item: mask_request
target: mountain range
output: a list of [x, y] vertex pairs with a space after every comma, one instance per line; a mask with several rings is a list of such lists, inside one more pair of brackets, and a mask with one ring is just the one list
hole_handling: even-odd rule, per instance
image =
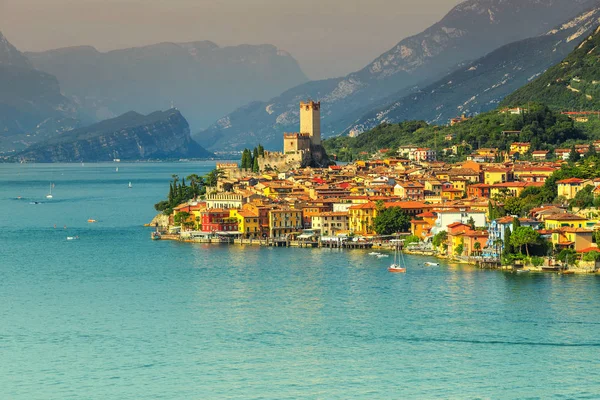
[[307, 78], [292, 55], [271, 45], [244, 45], [221, 48], [210, 40], [186, 43], [163, 43], [147, 46], [101, 52], [90, 46], [65, 48], [40, 52], [25, 53], [32, 65], [39, 70], [56, 76], [65, 95], [74, 101], [86, 113], [98, 121], [132, 111], [147, 113], [176, 106], [186, 117], [193, 129], [198, 130], [204, 128], [221, 116], [250, 101], [267, 99], [293, 86], [306, 82]]
[[569, 56], [548, 70], [537, 79], [517, 90], [505, 98], [502, 104], [506, 106], [515, 104], [522, 105], [532, 102], [543, 102], [553, 109], [565, 111], [598, 111], [600, 107], [600, 27], [593, 31]]
[[[77, 119], [79, 116], [77, 106], [62, 94], [57, 80], [54, 76], [34, 69], [29, 60], [19, 51], [0, 33], [0, 152], [24, 148], [36, 140], [35, 136], [39, 123], [49, 126], [51, 121]], [[27, 132], [31, 132], [30, 137], [26, 136]]]
[[549, 68], [560, 62], [564, 58], [579, 44], [582, 38], [596, 29], [600, 23], [600, 5], [597, 5], [542, 35], [506, 45], [442, 78], [437, 82], [418, 91], [402, 97], [380, 109], [373, 110], [359, 119], [347, 128], [344, 133], [354, 135], [370, 129], [383, 122], [394, 123], [406, 120], [425, 120], [431, 123], [444, 124], [450, 119], [462, 114], [473, 115], [488, 111], [498, 106], [503, 98], [533, 80]]
[[419, 87], [425, 87], [468, 62], [479, 58], [497, 48], [512, 42], [540, 35], [586, 10], [591, 4], [585, 0], [468, 0], [454, 7], [442, 20], [419, 34], [405, 39], [361, 70], [341, 78], [310, 82], [297, 86], [266, 102], [257, 101], [246, 105], [220, 119], [208, 128], [194, 136], [204, 146], [211, 149], [237, 149], [255, 145], [258, 141], [271, 148], [281, 147], [280, 134], [285, 131], [296, 131], [298, 123], [298, 104], [300, 100], [312, 99], [321, 101], [323, 136], [339, 134], [355, 122], [357, 117], [392, 101], [391, 97], [400, 98]]
[[100, 122], [90, 126], [70, 131], [33, 145], [24, 151], [17, 155], [18, 158], [36, 162], [48, 162], [111, 161], [116, 158], [128, 160], [176, 158], [205, 158], [213, 156], [191, 139], [189, 124], [178, 110], [172, 109], [144, 115], [134, 112], [129, 112], [118, 117]]

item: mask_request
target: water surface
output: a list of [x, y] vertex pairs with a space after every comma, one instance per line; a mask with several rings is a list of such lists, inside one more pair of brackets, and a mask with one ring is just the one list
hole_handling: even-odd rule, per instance
[[[515, 275], [445, 264], [438, 267], [424, 267], [425, 258], [407, 257], [409, 268], [407, 275], [388, 274], [386, 268], [391, 259], [376, 259], [361, 251], [193, 245], [149, 240], [149, 229], [141, 227], [155, 215], [152, 205], [166, 195], [171, 174], [205, 173], [215, 165], [210, 163], [118, 164], [110, 164], [0, 165], [0, 399], [272, 399], [521, 398], [599, 398], [600, 382], [597, 371], [600, 346], [599, 282], [597, 276]], [[52, 200], [45, 199], [51, 181], [55, 183]], [[66, 236], [80, 236], [79, 241], [67, 241]]]

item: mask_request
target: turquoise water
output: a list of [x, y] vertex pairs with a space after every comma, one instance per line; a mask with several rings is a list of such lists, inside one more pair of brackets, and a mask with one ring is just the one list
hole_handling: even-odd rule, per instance
[[[204, 246], [149, 240], [149, 230], [140, 226], [154, 216], [152, 205], [166, 195], [171, 174], [204, 173], [215, 165], [207, 163], [120, 164], [118, 174], [113, 164], [55, 165], [0, 165], [0, 399], [279, 399], [518, 398], [598, 398], [600, 394], [599, 362], [600, 354], [600, 283], [597, 276], [515, 275], [444, 264], [439, 267], [423, 267], [424, 258], [408, 257], [409, 271], [406, 275], [389, 274], [385, 268], [391, 259], [375, 259], [360, 251]], [[55, 183], [53, 201], [45, 200], [50, 181]], [[81, 240], [68, 242], [65, 237], [78, 235]], [[88, 225], [89, 217], [99, 221]]]

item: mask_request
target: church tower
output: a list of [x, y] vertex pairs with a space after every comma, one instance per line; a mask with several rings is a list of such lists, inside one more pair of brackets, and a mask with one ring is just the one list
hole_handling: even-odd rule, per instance
[[300, 133], [304, 133], [310, 136], [312, 145], [321, 145], [320, 116], [320, 102], [308, 101], [310, 102], [300, 102]]

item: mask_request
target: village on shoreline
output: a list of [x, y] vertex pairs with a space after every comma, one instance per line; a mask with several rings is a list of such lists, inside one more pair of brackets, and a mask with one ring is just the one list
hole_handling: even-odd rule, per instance
[[[461, 162], [438, 162], [435, 149], [403, 146], [394, 151], [383, 149], [346, 165], [333, 165], [320, 142], [320, 103], [300, 103], [301, 113], [300, 133], [284, 134], [284, 153], [266, 152], [261, 146], [243, 153], [241, 163], [216, 163], [216, 168], [205, 176], [173, 177], [167, 200], [157, 203], [155, 207], [160, 213], [149, 225], [156, 228], [151, 238], [206, 243], [234, 243], [248, 245], [349, 248], [393, 248], [395, 243], [401, 243], [405, 252], [441, 257], [453, 261], [475, 264], [483, 268], [508, 268], [521, 271], [548, 271], [564, 273], [596, 273], [600, 266], [600, 171], [599, 142], [578, 146], [552, 160], [546, 160], [546, 154], [529, 152], [530, 143], [513, 142], [507, 152], [489, 148], [476, 149]], [[528, 160], [519, 159], [518, 154], [532, 153]]]

